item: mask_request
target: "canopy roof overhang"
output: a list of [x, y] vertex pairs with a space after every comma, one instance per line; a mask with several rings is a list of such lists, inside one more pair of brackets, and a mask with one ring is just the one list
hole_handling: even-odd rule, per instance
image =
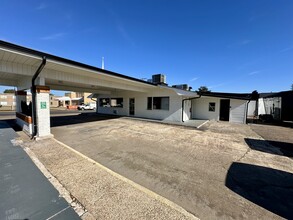
[[0, 85], [16, 86], [22, 89], [29, 89], [31, 86], [31, 80], [35, 72], [41, 63], [44, 56], [46, 59], [46, 64], [39, 76], [44, 79], [45, 85], [54, 90], [60, 90], [88, 92], [102, 94], [109, 94], [113, 91], [123, 91], [147, 92], [158, 86], [151, 83], [141, 80], [92, 66], [74, 61], [59, 57], [46, 53], [34, 50], [10, 43], [4, 41], [0, 41]]

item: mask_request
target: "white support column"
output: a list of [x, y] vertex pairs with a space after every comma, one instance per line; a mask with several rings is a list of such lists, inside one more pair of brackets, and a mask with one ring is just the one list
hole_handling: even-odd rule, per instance
[[50, 138], [54, 136], [51, 134], [50, 125], [50, 98], [49, 96], [50, 92], [50, 88], [46, 86], [36, 86], [36, 115], [37, 133], [36, 140], [46, 138]]

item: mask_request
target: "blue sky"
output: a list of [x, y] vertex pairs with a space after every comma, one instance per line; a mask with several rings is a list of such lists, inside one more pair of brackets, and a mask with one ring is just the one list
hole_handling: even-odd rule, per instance
[[[225, 92], [249, 92], [256, 90], [263, 92], [289, 90], [293, 81], [293, 0], [138, 0], [129, 0], [63, 1], [1, 0], [0, 15], [0, 39], [88, 64], [101, 67], [101, 59], [105, 56], [105, 69], [138, 78], [151, 78], [152, 74], [161, 73], [166, 74], [168, 85], [187, 83], [195, 89], [203, 85], [209, 87], [212, 91]], [[1, 87], [0, 92], [5, 88]]]

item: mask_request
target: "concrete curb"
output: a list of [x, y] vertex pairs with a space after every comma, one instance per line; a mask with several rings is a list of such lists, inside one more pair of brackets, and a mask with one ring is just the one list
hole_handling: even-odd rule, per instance
[[17, 144], [22, 147], [34, 163], [44, 175], [57, 190], [62, 197], [67, 201], [77, 214], [81, 217], [85, 215], [90, 216], [93, 220], [94, 218], [76, 198], [72, 196], [68, 190], [58, 181], [58, 179], [53, 176], [46, 168], [43, 164], [37, 157], [34, 152], [27, 147], [23, 146], [23, 142], [20, 140], [13, 140], [12, 142], [13, 144]]

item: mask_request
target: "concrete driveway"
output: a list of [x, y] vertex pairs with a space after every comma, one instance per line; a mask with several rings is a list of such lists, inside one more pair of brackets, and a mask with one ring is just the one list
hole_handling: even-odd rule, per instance
[[265, 148], [272, 147], [246, 125], [240, 125], [227, 123], [209, 122], [199, 130], [124, 118], [103, 117], [92, 114], [76, 116], [52, 117], [52, 132], [56, 139], [64, 143], [114, 171], [157, 193], [178, 204], [201, 219], [272, 219], [293, 218], [292, 212], [293, 206], [292, 200], [293, 196], [292, 184], [293, 178], [293, 161], [279, 152], [273, 153], [262, 152], [246, 144], [250, 140], [260, 140], [256, 143]]

